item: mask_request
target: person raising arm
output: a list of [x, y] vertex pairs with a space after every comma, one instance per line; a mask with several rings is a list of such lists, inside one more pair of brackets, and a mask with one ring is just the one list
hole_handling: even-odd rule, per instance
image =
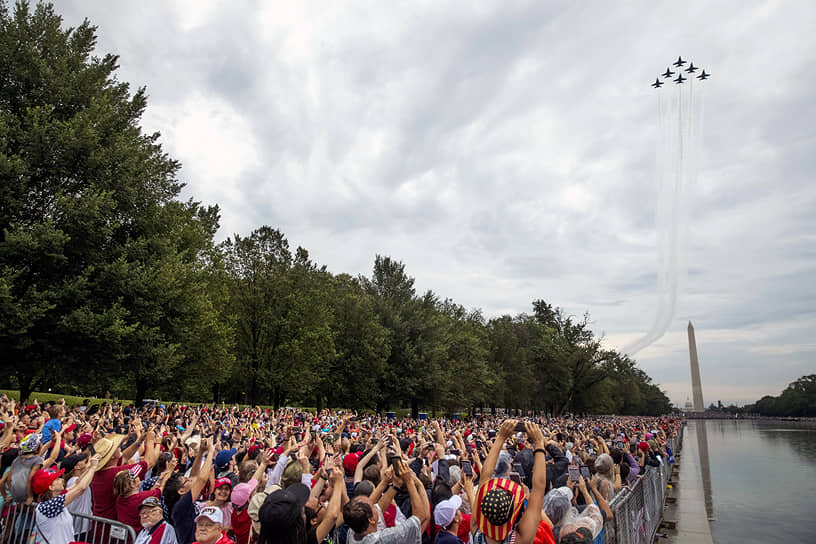
[[477, 544], [497, 544], [510, 537], [517, 544], [532, 544], [541, 519], [543, 499], [547, 485], [545, 450], [546, 443], [539, 427], [535, 423], [525, 422], [525, 429], [529, 439], [534, 445], [533, 488], [527, 497], [527, 509], [521, 514], [525, 492], [520, 484], [504, 478], [491, 479], [501, 450], [505, 442], [514, 432], [518, 421], [510, 419], [503, 422], [484, 464], [479, 487], [474, 503], [474, 514], [471, 519], [472, 543]]

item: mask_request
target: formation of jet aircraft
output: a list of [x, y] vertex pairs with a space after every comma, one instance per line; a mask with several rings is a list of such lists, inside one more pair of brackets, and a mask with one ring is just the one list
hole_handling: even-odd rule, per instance
[[[660, 77], [665, 79], [669, 79], [677, 73], [677, 78], [672, 80], [677, 84], [681, 84], [689, 79], [683, 76], [683, 72], [693, 74], [701, 68], [694, 66], [694, 63], [682, 59], [679, 55], [678, 59], [669, 66], [664, 73], [660, 74], [651, 85], [654, 88], [660, 88], [665, 82], [660, 81]], [[708, 79], [711, 75], [703, 69], [701, 73], [695, 77], [701, 81]], [[676, 68], [677, 72], [671, 71], [671, 66], [677, 67]], [[686, 69], [682, 67], [687, 64], [689, 65]]]

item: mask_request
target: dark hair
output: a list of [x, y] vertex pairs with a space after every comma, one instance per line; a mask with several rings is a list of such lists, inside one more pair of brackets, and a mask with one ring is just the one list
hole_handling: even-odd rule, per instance
[[6, 469], [11, 466], [15, 458], [19, 456], [19, 448], [12, 448], [2, 453], [0, 460], [0, 474], [5, 474]]
[[175, 471], [168, 479], [165, 484], [162, 496], [165, 505], [169, 514], [172, 515], [173, 508], [181, 497], [178, 492], [183, 486], [181, 479], [181, 474]]
[[373, 512], [370, 504], [363, 497], [355, 497], [348, 502], [343, 508], [343, 516], [344, 520], [355, 533], [361, 533], [365, 531], [369, 524], [370, 517], [373, 517]]
[[317, 511], [316, 511], [310, 507], [306, 506], [304, 507], [305, 521], [306, 527], [311, 527], [313, 521], [317, 515]]
[[380, 484], [380, 469], [376, 466], [369, 466], [364, 469], [363, 474], [364, 479], [369, 481], [376, 485]]
[[162, 473], [166, 470], [168, 464], [171, 460], [174, 455], [170, 452], [162, 452], [159, 456], [155, 465], [152, 472], [153, 475], [158, 475]]
[[258, 463], [256, 461], [249, 459], [250, 460], [245, 460], [239, 465], [238, 476], [239, 482], [244, 483], [249, 482], [250, 478], [251, 479], [258, 467]]
[[620, 464], [623, 457], [623, 454], [621, 450], [617, 448], [613, 448], [610, 452], [610, 456], [612, 457], [613, 463], [618, 465]]
[[426, 490], [431, 488], [433, 481], [432, 483], [431, 479], [423, 472], [419, 474], [418, 478], [421, 482]]
[[358, 496], [364, 496], [369, 497], [374, 491], [374, 487], [373, 483], [367, 480], [362, 480], [355, 485], [353, 493], [355, 497]]
[[620, 464], [620, 476], [622, 481], [624, 482], [627, 480], [630, 473], [630, 466], [628, 463], [624, 462]]
[[432, 506], [434, 507], [442, 501], [450, 499], [452, 495], [452, 489], [447, 483], [437, 480], [431, 492], [430, 497], [430, 501]]

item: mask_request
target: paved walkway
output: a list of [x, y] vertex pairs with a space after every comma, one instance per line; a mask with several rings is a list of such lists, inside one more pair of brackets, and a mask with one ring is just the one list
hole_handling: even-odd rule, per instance
[[678, 461], [680, 465], [679, 474], [672, 479], [675, 484], [668, 495], [676, 498], [676, 502], [666, 509], [664, 519], [677, 521], [676, 530], [668, 531], [668, 542], [680, 544], [713, 544], [705, 503], [705, 496], [701, 471], [700, 456], [696, 426], [696, 422], [691, 421], [685, 427], [681, 452]]

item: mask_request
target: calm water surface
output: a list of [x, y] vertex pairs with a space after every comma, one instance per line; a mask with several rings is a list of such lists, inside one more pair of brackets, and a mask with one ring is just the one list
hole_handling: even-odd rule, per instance
[[[807, 425], [767, 421], [727, 420], [694, 421], [697, 426], [704, 424], [708, 444], [711, 501], [713, 520], [710, 525], [715, 544], [742, 544], [748, 542], [816, 542], [816, 424]], [[701, 458], [701, 467], [706, 461]]]

